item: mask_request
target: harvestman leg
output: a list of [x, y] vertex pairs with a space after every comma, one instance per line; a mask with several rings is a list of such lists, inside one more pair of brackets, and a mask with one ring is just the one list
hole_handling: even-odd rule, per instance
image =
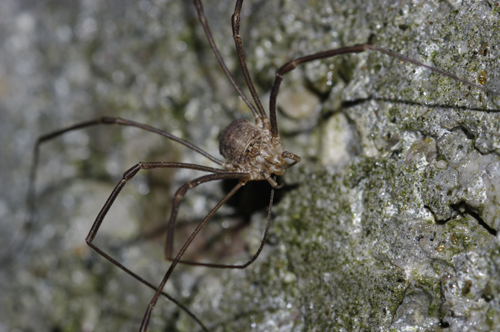
[[298, 66], [302, 64], [316, 60], [323, 59], [345, 54], [360, 53], [369, 50], [385, 54], [398, 59], [402, 61], [416, 65], [450, 78], [454, 80], [476, 88], [485, 92], [499, 96], [500, 96], [500, 93], [463, 79], [438, 69], [388, 50], [371, 44], [357, 44], [357, 45], [338, 48], [300, 57], [289, 61], [277, 70], [274, 83], [272, 87], [270, 99], [270, 118], [272, 129], [272, 135], [276, 137], [278, 136], [278, 132], [276, 116], [276, 101], [280, 85], [283, 79], [283, 76], [293, 70]]
[[[239, 34], [241, 8], [244, 0], [237, 0], [233, 14], [231, 19], [233, 38], [235, 42], [236, 49], [241, 68], [247, 85], [258, 108], [262, 119], [269, 121], [258, 96], [255, 89], [246, 65], [244, 57], [242, 40]], [[274, 139], [279, 140], [279, 135], [277, 130], [276, 117], [275, 112], [270, 111], [271, 121], [271, 132]], [[288, 151], [283, 151], [282, 157], [294, 160], [287, 168], [288, 168], [301, 161], [300, 157]], [[274, 118], [274, 124], [272, 123]]]
[[[92, 243], [105, 216], [124, 185], [141, 169], [178, 168], [186, 168], [213, 173], [188, 182], [179, 189], [174, 200], [174, 209], [175, 213], [171, 219], [175, 222], [176, 215], [179, 208], [180, 202], [187, 190], [207, 182], [223, 179], [246, 179], [249, 174], [229, 172], [219, 169], [192, 164], [169, 162], [151, 162], [145, 163], [141, 162], [135, 165], [124, 173], [123, 177], [111, 194], [96, 219], [86, 239], [88, 245], [98, 253], [134, 278], [157, 292], [156, 297], [163, 295], [177, 305], [196, 321], [206, 331], [208, 331], [200, 320], [183, 305], [166, 293], [162, 291], [151, 283], [130, 270]], [[30, 223], [35, 204], [34, 185], [36, 178], [36, 170], [38, 162], [40, 145], [45, 142], [71, 131], [104, 124], [116, 124], [135, 127], [159, 134], [182, 144], [200, 153], [218, 164], [222, 164], [222, 162], [190, 143], [168, 133], [153, 127], [128, 120], [110, 117], [103, 117], [96, 119], [79, 123], [53, 132], [40, 137], [35, 144], [34, 159], [30, 176], [30, 185], [28, 195], [28, 201], [29, 211], [28, 224]], [[242, 265], [228, 265], [185, 262], [185, 264], [217, 267], [222, 268], [244, 268], [251, 264], [259, 255], [262, 249], [269, 230], [271, 206], [270, 206], [266, 228], [262, 242], [256, 254], [246, 263]], [[242, 181], [235, 188], [217, 207], [204, 221], [206, 222], [226, 200], [247, 181]], [[190, 241], [184, 247], [184, 252], [194, 237], [193, 235]], [[274, 191], [272, 191], [270, 205], [273, 199]], [[178, 263], [183, 261], [177, 260], [174, 265]]]
[[[223, 162], [209, 154], [203, 150], [192, 144], [173, 135], [151, 126], [124, 119], [120, 118], [110, 117], [105, 116], [100, 118], [79, 123], [44, 135], [38, 138], [34, 149], [32, 167], [31, 167], [28, 193], [27, 198], [28, 214], [27, 223], [28, 230], [32, 221], [33, 210], [34, 212], [35, 198], [34, 186], [36, 179], [36, 170], [38, 165], [40, 145], [52, 139], [71, 131], [77, 130], [99, 125], [105, 125], [116, 124], [126, 126], [131, 126], [155, 133], [168, 138], [181, 144], [201, 154], [216, 163], [222, 166]], [[218, 172], [226, 172], [223, 170], [218, 170]]]
[[266, 114], [260, 101], [253, 84], [245, 62], [243, 51], [243, 46], [241, 38], [239, 34], [241, 5], [242, 7], [243, 0], [238, 0], [236, 3], [234, 12], [231, 19], [232, 26], [233, 38], [235, 42], [236, 49], [241, 68], [246, 82], [252, 96], [259, 110], [259, 112], [262, 118], [267, 118]]
[[[249, 101], [236, 83], [233, 77], [229, 71], [214, 41], [200, 0], [193, 0], [196, 8], [199, 20], [203, 28], [210, 46], [215, 55], [220, 66], [235, 89], [247, 105], [252, 111], [254, 115], [257, 119], [263, 119], [267, 117], [254, 88], [244, 61], [241, 38], [235, 35], [235, 29], [233, 26], [233, 35], [237, 44], [237, 50], [241, 65], [243, 69], [246, 82], [258, 107], [258, 113], [254, 108], [253, 104]], [[244, 268], [251, 264], [257, 258], [261, 251], [267, 236], [270, 220], [270, 208], [266, 228], [261, 245], [257, 252], [247, 263], [239, 265], [228, 265], [203, 263], [179, 260], [179, 263], [190, 265], [211, 267], [218, 268]], [[167, 237], [165, 245], [165, 259], [173, 261], [172, 255], [173, 249], [173, 243], [175, 226], [177, 211], [180, 205], [177, 205], [175, 215], [172, 213], [167, 229]], [[293, 163], [289, 164], [287, 168], [291, 167], [301, 160], [299, 157], [289, 152], [285, 152], [283, 156], [293, 160]], [[270, 204], [272, 204], [274, 193], [272, 190]], [[239, 13], [238, 11], [237, 18], [239, 25]], [[278, 189], [282, 186], [276, 186], [273, 188]], [[182, 187], [177, 191], [180, 193]], [[242, 7], [240, 2], [239, 7]], [[276, 181], [272, 180], [271, 183]], [[238, 33], [236, 29], [236, 35]]]
[[[209, 175], [196, 179], [199, 180], [213, 176], [213, 180], [222, 179], [238, 179], [240, 180], [236, 186], [216, 205], [196, 228], [186, 241], [176, 256], [173, 261], [161, 282], [153, 298], [148, 306], [141, 325], [140, 331], [142, 332], [146, 331], [152, 312], [160, 295], [162, 290], [176, 266], [185, 252], [196, 236], [206, 224], [209, 220], [225, 202], [237, 192], [249, 179], [249, 174], [245, 173], [228, 172], [225, 173]], [[192, 181], [194, 187], [201, 183]]]
[[[201, 321], [186, 307], [168, 294], [160, 290], [151, 283], [141, 277], [130, 270], [108, 255], [92, 243], [103, 218], [126, 181], [133, 177], [140, 169], [169, 168], [185, 168], [214, 173], [203, 177], [209, 179], [199, 183], [217, 180], [226, 177], [228, 172], [224, 170], [192, 164], [180, 163], [153, 162], [151, 163], [139, 163], [130, 169], [124, 174], [125, 182], [121, 181], [113, 191], [95, 222], [87, 238], [88, 245], [101, 255], [134, 278], [167, 298], [178, 306], [197, 322], [205, 331], [208, 331]], [[161, 135], [180, 143], [198, 152], [218, 164], [222, 165], [222, 162], [199, 148], [190, 143], [168, 133], [153, 127], [124, 119], [111, 117], [104, 117], [80, 123], [40, 136], [35, 144], [33, 161], [30, 173], [30, 180], [27, 199], [28, 211], [26, 235], [23, 242], [29, 237], [31, 228], [32, 220], [35, 204], [35, 189], [36, 173], [39, 157], [39, 150], [41, 144], [68, 132], [93, 126], [105, 124], [116, 124], [135, 127]]]
[[[172, 162], [140, 162], [127, 170], [108, 198], [106, 202], [96, 218], [86, 239], [88, 245], [102, 256], [138, 280], [149, 286], [150, 284], [127, 268], [102, 250], [92, 243], [106, 215], [117, 197], [127, 182], [131, 179], [141, 170], [147, 170], [169, 168], [182, 168], [217, 173], [203, 176], [188, 182], [187, 184], [189, 188], [193, 188], [203, 183], [224, 179], [240, 179], [239, 184], [219, 203], [196, 229], [182, 248], [176, 258], [172, 263], [162, 282], [158, 288], [152, 287], [156, 292], [153, 299], [148, 307], [149, 315], [147, 315], [146, 326], [148, 322], [151, 311], [155, 305], [160, 295], [164, 294], [163, 289], [178, 261], [197, 234], [210, 218], [220, 207], [228, 199], [245, 183], [241, 180], [248, 178], [248, 174], [244, 173], [224, 172], [226, 171], [198, 165]], [[175, 204], [179, 205], [181, 197], [176, 196], [174, 199]], [[203, 324], [199, 324], [206, 330]], [[173, 298], [167, 295], [169, 299]]]
[[[187, 192], [187, 190], [194, 188], [193, 181], [189, 181], [180, 187], [175, 193], [169, 221], [167, 229], [167, 239], [165, 245], [165, 258], [172, 261], [173, 244], [175, 225], [177, 219], [177, 215], [180, 207], [180, 203], [183, 198]], [[214, 267], [233, 267], [234, 265], [209, 264], [205, 263], [199, 263], [188, 261], [180, 260], [179, 262], [191, 265], [207, 266]], [[236, 172], [226, 172], [229, 174], [232, 174]], [[280, 185], [273, 188], [279, 189]], [[247, 174], [245, 173], [235, 173], [238, 174]], [[272, 204], [272, 198], [271, 201]]]
[[116, 124], [126, 126], [131, 126], [155, 133], [168, 138], [181, 144], [201, 154], [217, 164], [222, 166], [223, 162], [209, 154], [203, 150], [192, 144], [173, 135], [151, 126], [124, 119], [120, 118], [104, 116], [100, 118], [79, 123], [44, 135], [38, 138], [35, 144], [33, 161], [30, 173], [30, 183], [28, 191], [27, 203], [29, 210], [28, 216], [27, 218], [28, 224], [30, 223], [35, 201], [34, 198], [34, 184], [36, 180], [36, 170], [39, 158], [39, 149], [41, 144], [65, 133], [76, 130], [99, 125], [107, 125]]
[[235, 89], [242, 99], [247, 105], [251, 110], [255, 117], [258, 118], [266, 117], [263, 109], [258, 112], [250, 101], [249, 101], [235, 81], [233, 77], [229, 71], [214, 41], [209, 27], [207, 21], [203, 8], [202, 4], [200, 0], [194, 0], [195, 7], [196, 7], [199, 20], [203, 28], [211, 48], [215, 55], [220, 66], [231, 83]]
[[[29, 237], [33, 220], [33, 214], [35, 206], [35, 193], [36, 171], [38, 166], [40, 145], [44, 143], [68, 132], [99, 125], [107, 125], [116, 124], [126, 126], [131, 126], [155, 133], [177, 142], [201, 154], [217, 164], [222, 166], [223, 162], [194, 145], [171, 134], [151, 126], [120, 118], [104, 116], [100, 118], [78, 123], [41, 136], [37, 140], [34, 148], [32, 166], [31, 166], [28, 192], [26, 202], [28, 209], [26, 220], [26, 234], [25, 239]], [[219, 170], [219, 172], [226, 172], [223, 170]]]
[[[264, 233], [259, 247], [255, 254], [244, 264], [224, 264], [206, 263], [190, 261], [183, 260], [179, 260], [178, 263], [195, 266], [201, 266], [215, 268], [224, 268], [243, 269], [247, 267], [251, 264], [257, 259], [261, 252], [267, 238], [268, 233], [270, 225], [271, 211], [272, 204], [274, 199], [274, 189], [278, 189], [283, 186], [278, 186], [271, 190], [271, 195], [268, 209], [268, 213], [266, 225]], [[166, 244], [165, 253], [165, 258], [170, 261], [174, 261], [175, 259], [171, 257], [173, 241], [173, 233], [174, 230], [176, 217], [171, 217], [169, 224], [168, 230], [168, 234], [172, 234], [172, 236], [168, 235]]]

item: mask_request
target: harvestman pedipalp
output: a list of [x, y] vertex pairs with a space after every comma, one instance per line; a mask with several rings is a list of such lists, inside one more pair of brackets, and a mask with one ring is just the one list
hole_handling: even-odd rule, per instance
[[[293, 70], [296, 66], [314, 60], [331, 57], [342, 54], [357, 53], [369, 50], [380, 52], [431, 70], [487, 92], [497, 94], [483, 87], [463, 80], [457, 77], [373, 45], [364, 44], [327, 51], [299, 58], [287, 63], [279, 69], [272, 89], [270, 103], [270, 113], [268, 118], [257, 96], [244, 61], [241, 40], [239, 36], [239, 20], [242, 1], [237, 1], [233, 22], [233, 33], [242, 70], [256, 106], [252, 106], [239, 89], [226, 67], [214, 43], [207, 25], [200, 1], [195, 1], [199, 17], [209, 42], [229, 80], [252, 111], [256, 120], [256, 126], [245, 120], [238, 120], [229, 125], [223, 133], [221, 140], [221, 154], [233, 162], [224, 162], [215, 158], [191, 144], [172, 135], [149, 126], [122, 119], [106, 117], [76, 125], [41, 137], [36, 147], [41, 143], [69, 131], [100, 124], [115, 124], [136, 127], [162, 135], [200, 153], [220, 166], [224, 166], [226, 170], [190, 164], [169, 162], [159, 163], [139, 163], [126, 172], [123, 179], [113, 192], [99, 215], [87, 238], [88, 244], [99, 253], [150, 287], [155, 288], [153, 285], [141, 279], [98, 248], [92, 242], [106, 213], [123, 186], [131, 178], [141, 169], [168, 168], [184, 168], [213, 173], [187, 183], [177, 191], [172, 214], [170, 218], [168, 235], [165, 248], [166, 257], [172, 258], [173, 232], [177, 213], [181, 199], [188, 190], [202, 183], [223, 179], [238, 179], [239, 183], [208, 215], [198, 227], [176, 257], [158, 289], [162, 289], [181, 257], [193, 238], [220, 206], [242, 186], [248, 181], [265, 180], [274, 188], [280, 187], [272, 175], [282, 175], [286, 169], [301, 159], [295, 155], [282, 149], [277, 127], [276, 110], [276, 99], [283, 75]], [[223, 268], [244, 268], [254, 261], [262, 250], [264, 239], [257, 253], [248, 263], [240, 266], [229, 266], [213, 264], [192, 264]], [[150, 314], [160, 294], [157, 292], [145, 316], [141, 330], [146, 330]], [[270, 215], [268, 215], [265, 236], [269, 227]], [[238, 136], [239, 132], [244, 132], [250, 135]], [[290, 162], [283, 161], [283, 158], [289, 158]]]

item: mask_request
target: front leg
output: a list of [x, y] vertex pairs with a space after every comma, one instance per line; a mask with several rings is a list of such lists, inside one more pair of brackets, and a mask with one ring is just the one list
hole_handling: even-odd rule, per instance
[[301, 161], [301, 157], [299, 157], [299, 156], [287, 151], [285, 151], [280, 155], [284, 158], [291, 159], [294, 161], [292, 163], [288, 164], [285, 168], [287, 169], [293, 166]]

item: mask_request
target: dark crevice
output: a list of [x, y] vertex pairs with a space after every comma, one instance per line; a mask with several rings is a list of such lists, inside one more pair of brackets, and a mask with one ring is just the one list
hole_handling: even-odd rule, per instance
[[479, 224], [485, 228], [489, 233], [495, 236], [497, 235], [497, 231], [496, 230], [492, 228], [488, 225], [481, 219], [477, 213], [472, 212], [468, 213], [478, 220]]
[[494, 229], [487, 225], [477, 212], [476, 212], [469, 206], [463, 202], [462, 203], [454, 204], [450, 206], [454, 212], [451, 217], [443, 220], [438, 220], [434, 212], [430, 206], [424, 204], [424, 207], [430, 211], [434, 218], [436, 224], [443, 225], [447, 223], [450, 220], [454, 218], [458, 215], [464, 216], [469, 215], [476, 219], [480, 225], [488, 231], [491, 235], [496, 236], [498, 232]]
[[477, 212], [474, 211], [471, 207], [466, 204], [462, 202], [458, 204], [450, 206], [461, 215], [465, 215], [467, 214], [478, 220], [479, 225], [480, 225], [488, 231], [491, 235], [496, 236], [498, 231], [494, 229], [487, 225]]
[[439, 326], [442, 328], [448, 328], [450, 326], [449, 323], [441, 319], [439, 323]]
[[452, 133], [455, 130], [459, 130], [463, 132], [466, 135], [467, 139], [471, 140], [475, 140], [477, 135], [476, 135], [463, 125], [459, 125], [451, 130]]

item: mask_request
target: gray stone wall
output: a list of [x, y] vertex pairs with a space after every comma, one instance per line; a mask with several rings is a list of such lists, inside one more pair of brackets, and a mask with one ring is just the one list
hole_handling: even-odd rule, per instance
[[[496, 231], [499, 227], [500, 131], [499, 98], [384, 55], [371, 52], [310, 63], [287, 75], [280, 91], [278, 122], [285, 148], [304, 158], [280, 180], [287, 183], [274, 204], [270, 237], [260, 258], [245, 271], [179, 267], [165, 288], [215, 331], [488, 331], [499, 329], [500, 245]], [[38, 173], [36, 211], [30, 236], [25, 240], [26, 194], [33, 145], [37, 136], [68, 125], [105, 115], [117, 116], [155, 126], [196, 144], [218, 157], [218, 134], [232, 119], [252, 116], [221, 73], [202, 32], [191, 1], [59, 1], [3, 1], [0, 5], [0, 96], [1, 182], [0, 211], [2, 255], [0, 274], [0, 331], [113, 331], [138, 329], [152, 292], [90, 250], [84, 240], [97, 213], [124, 171], [139, 161], [181, 161], [213, 166], [209, 161], [161, 137], [134, 129], [109, 126], [75, 132], [43, 145]], [[241, 30], [248, 67], [265, 106], [276, 69], [289, 59], [327, 49], [366, 42], [370, 37], [374, 43], [500, 92], [499, 63], [500, 6], [493, 1], [245, 1]], [[99, 246], [152, 282], [158, 284], [169, 265], [163, 258], [164, 226], [174, 189], [198, 173], [181, 170], [142, 172], [127, 187], [116, 202], [96, 240]], [[188, 253], [189, 258], [215, 262], [242, 262], [257, 249], [265, 225], [266, 209], [254, 197], [268, 199], [269, 187], [246, 188], [241, 199], [223, 207]], [[178, 249], [193, 227], [223, 195], [229, 184], [212, 184], [189, 193], [182, 204], [176, 243]], [[242, 86], [230, 29], [231, 1], [204, 1], [209, 22], [222, 54]], [[176, 306], [161, 299], [154, 312], [149, 331], [193, 331], [200, 327]]]

